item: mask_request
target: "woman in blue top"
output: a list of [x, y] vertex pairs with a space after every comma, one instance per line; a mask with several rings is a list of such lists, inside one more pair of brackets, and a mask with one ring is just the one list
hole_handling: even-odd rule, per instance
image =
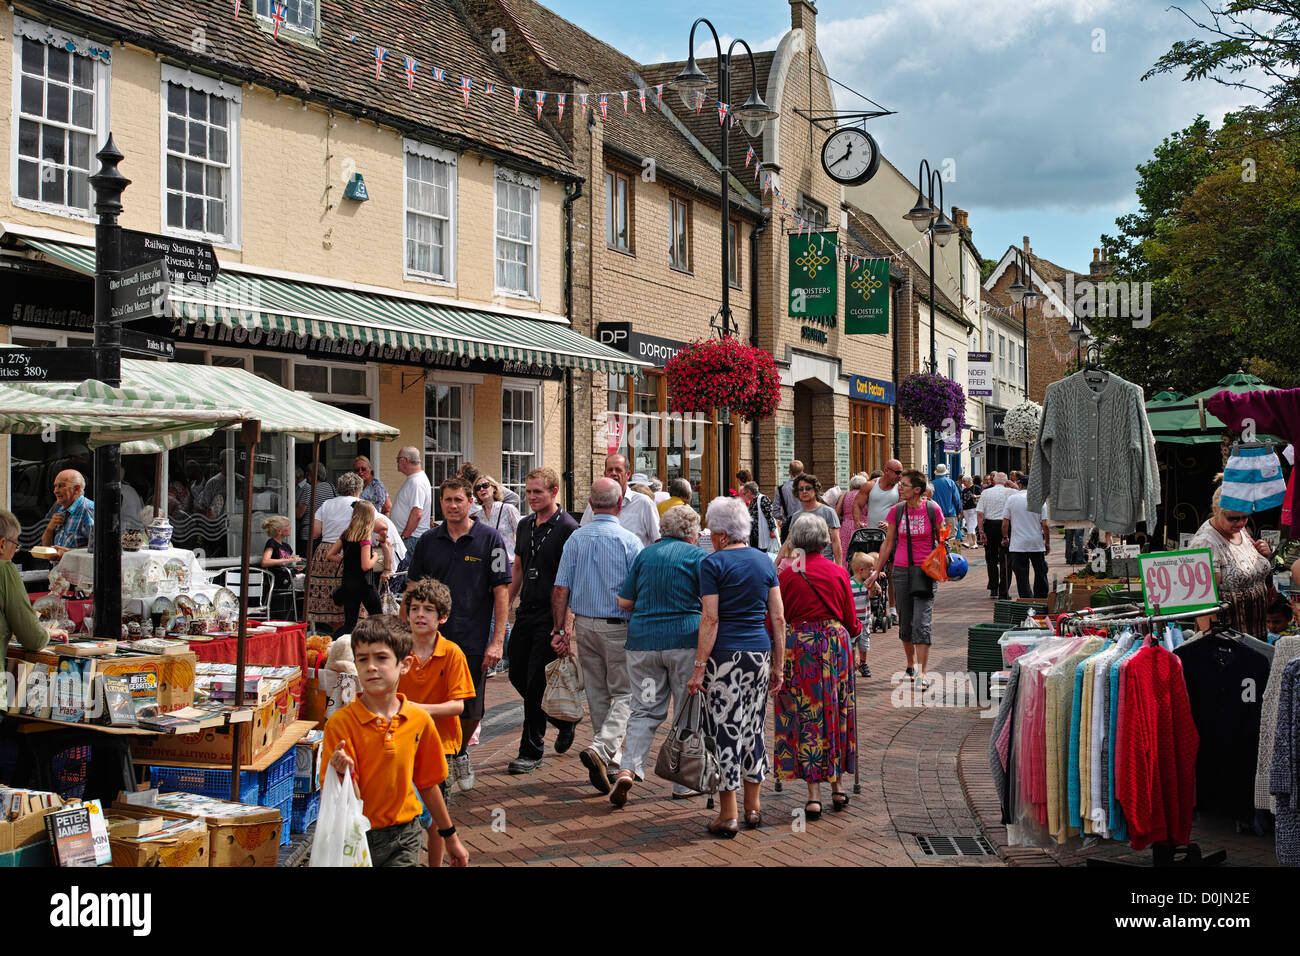
[[784, 611], [775, 568], [769, 555], [749, 547], [750, 515], [742, 499], [718, 496], [709, 504], [706, 517], [714, 550], [700, 565], [701, 620], [693, 672], [686, 689], [694, 696], [708, 683], [708, 704], [713, 717], [720, 760], [719, 816], [707, 826], [711, 834], [732, 839], [738, 831], [737, 791], [743, 780], [746, 825], [753, 829], [760, 825], [759, 788], [766, 774], [767, 764], [763, 727], [768, 696], [781, 687], [784, 651]]
[[[635, 781], [644, 780], [645, 764], [655, 733], [666, 718], [670, 694], [675, 714], [682, 708], [692, 670], [700, 622], [699, 566], [706, 554], [697, 545], [700, 529], [699, 515], [687, 506], [674, 506], [660, 516], [661, 539], [637, 554], [618, 594], [619, 607], [631, 611], [625, 647], [632, 702], [624, 741], [622, 765], [609, 797], [614, 806], [624, 806]], [[686, 787], [674, 785], [673, 798], [697, 795]]]

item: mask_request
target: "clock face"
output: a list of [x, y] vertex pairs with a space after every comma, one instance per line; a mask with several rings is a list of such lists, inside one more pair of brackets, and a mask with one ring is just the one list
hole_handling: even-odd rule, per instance
[[857, 128], [842, 128], [833, 132], [827, 139], [822, 151], [822, 164], [827, 174], [835, 181], [845, 185], [857, 185], [870, 179], [878, 169], [880, 156], [876, 142], [867, 132]]

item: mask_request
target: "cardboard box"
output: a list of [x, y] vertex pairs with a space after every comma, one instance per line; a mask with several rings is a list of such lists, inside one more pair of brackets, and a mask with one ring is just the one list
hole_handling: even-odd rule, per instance
[[[194, 681], [197, 658], [193, 651], [181, 654], [157, 655], [114, 655], [96, 658], [96, 674], [117, 675], [138, 671], [152, 670], [158, 675], [158, 703], [161, 710], [165, 712], [192, 705], [194, 698]], [[34, 663], [57, 664], [60, 656], [47, 650], [22, 653], [23, 659]]]
[[[133, 757], [159, 764], [175, 761], [194, 763], [223, 763], [231, 761], [233, 737], [231, 727], [209, 729], [196, 734], [164, 735], [134, 738], [132, 742]], [[254, 711], [252, 720], [241, 724], [240, 764], [251, 764], [275, 743], [281, 729], [279, 709], [274, 700]]]
[[48, 842], [44, 821], [45, 815], [62, 806], [61, 802], [56, 799], [56, 806], [20, 817], [12, 821], [0, 820], [0, 852], [9, 852], [35, 843]]
[[294, 792], [298, 794], [310, 794], [319, 789], [319, 769], [323, 744], [323, 733], [317, 729], [295, 745], [295, 761]]
[[316, 671], [309, 671], [310, 676], [303, 681], [301, 717], [321, 725], [326, 719], [326, 714], [328, 703], [328, 696], [321, 686], [319, 681], [315, 675]]
[[279, 811], [273, 808], [259, 808], [249, 813], [226, 817], [216, 814], [197, 814], [127, 805], [120, 801], [114, 804], [115, 813], [118, 809], [141, 812], [173, 819], [202, 819], [207, 827], [209, 844], [208, 867], [275, 867], [278, 861], [281, 824]]
[[[112, 865], [116, 867], [207, 867], [210, 854], [210, 835], [206, 822], [192, 821], [195, 826], [180, 832], [148, 839], [113, 836], [110, 828], [110, 847], [112, 854]], [[113, 809], [109, 814], [109, 820], [128, 816], [137, 819], [162, 816], [150, 811]]]

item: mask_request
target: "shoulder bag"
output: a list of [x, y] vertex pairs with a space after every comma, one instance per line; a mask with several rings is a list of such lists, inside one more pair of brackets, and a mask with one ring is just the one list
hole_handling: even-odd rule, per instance
[[[912, 546], [911, 522], [908, 508], [905, 502], [899, 501], [899, 508], [900, 522], [906, 524], [907, 536], [907, 547], [909, 559], [908, 574], [908, 589], [911, 596], [916, 599], [927, 600], [934, 598], [936, 587], [934, 579], [929, 576], [922, 567], [915, 565]], [[928, 502], [925, 509], [928, 516]]]
[[721, 783], [720, 763], [715, 731], [711, 711], [705, 699], [706, 691], [688, 696], [684, 705], [679, 708], [668, 736], [660, 750], [655, 765], [655, 774], [662, 778], [700, 792], [714, 793]]
[[926, 574], [935, 581], [942, 582], [947, 581], [948, 552], [946, 544], [946, 526], [942, 532], [927, 504], [927, 515], [931, 527], [932, 543], [932, 550], [923, 563], [922, 567]]
[[841, 626], [844, 626], [839, 614], [832, 609], [829, 604], [820, 593], [812, 584], [803, 570], [797, 572], [807, 585], [812, 592], [828, 613], [828, 618], [833, 620]]

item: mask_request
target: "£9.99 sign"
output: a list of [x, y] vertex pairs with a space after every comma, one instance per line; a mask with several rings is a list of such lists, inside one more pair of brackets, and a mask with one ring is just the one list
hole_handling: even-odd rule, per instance
[[1184, 551], [1141, 554], [1139, 561], [1144, 591], [1146, 612], [1150, 614], [1178, 613], [1216, 608], [1219, 603], [1217, 584], [1214, 575], [1210, 549], [1197, 549]]

